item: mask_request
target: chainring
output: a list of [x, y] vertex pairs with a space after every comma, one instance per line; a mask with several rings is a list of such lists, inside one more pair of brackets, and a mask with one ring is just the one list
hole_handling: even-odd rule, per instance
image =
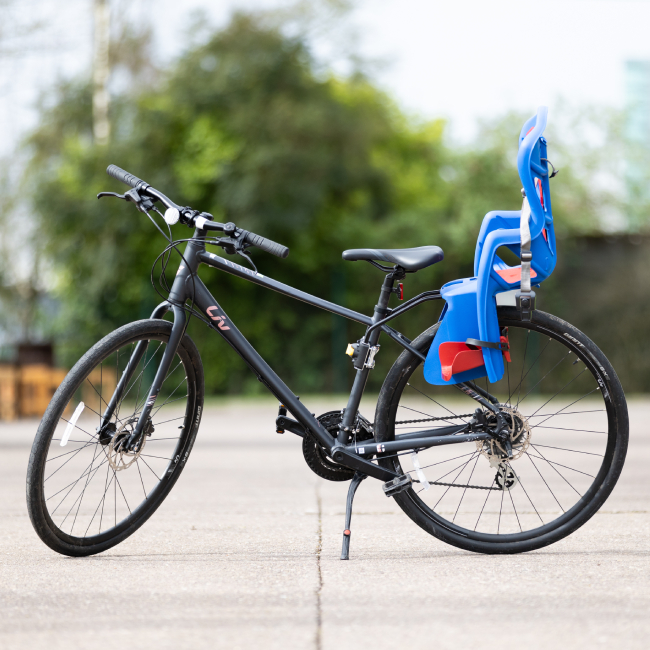
[[[334, 462], [328, 456], [326, 450], [307, 432], [303, 439], [302, 447], [303, 455], [307, 464], [313, 472], [322, 478], [332, 481], [344, 481], [351, 480], [354, 474], [354, 470]], [[335, 437], [339, 434], [339, 426], [343, 417], [341, 411], [331, 411], [320, 415], [317, 419], [326, 430]], [[360, 419], [356, 440], [360, 441], [369, 439], [373, 437], [372, 432], [367, 430], [365, 421]]]

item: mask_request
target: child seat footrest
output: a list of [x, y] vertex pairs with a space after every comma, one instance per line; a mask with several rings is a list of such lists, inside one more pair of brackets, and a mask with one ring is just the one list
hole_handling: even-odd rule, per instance
[[454, 374], [480, 367], [484, 364], [483, 354], [480, 348], [470, 348], [466, 343], [458, 342], [445, 342], [440, 344], [439, 349], [439, 355], [443, 379], [448, 382]]

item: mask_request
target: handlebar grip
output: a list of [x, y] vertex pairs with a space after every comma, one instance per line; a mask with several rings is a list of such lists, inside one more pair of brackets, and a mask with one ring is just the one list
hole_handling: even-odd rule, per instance
[[108, 175], [134, 188], [138, 188], [141, 184], [147, 188], [148, 184], [132, 174], [129, 173], [113, 164], [112, 164], [108, 166], [106, 171]]
[[257, 247], [269, 253], [284, 259], [289, 255], [289, 248], [265, 238], [250, 232], [248, 232], [245, 238], [246, 241], [253, 246]]

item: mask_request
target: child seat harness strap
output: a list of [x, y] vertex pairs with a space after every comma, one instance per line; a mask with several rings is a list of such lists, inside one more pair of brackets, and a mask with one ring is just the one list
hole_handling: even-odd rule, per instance
[[502, 350], [508, 350], [509, 348], [508, 343], [503, 341], [499, 342], [494, 342], [482, 341], [472, 338], [466, 338], [465, 344], [477, 347], [481, 347], [497, 349]]
[[521, 264], [521, 283], [520, 285], [522, 293], [530, 293], [531, 289], [531, 267], [532, 255], [530, 251], [531, 245], [531, 239], [529, 221], [531, 214], [530, 206], [527, 197], [524, 197], [522, 207], [520, 224], [521, 242], [520, 246], [521, 250], [520, 254]]
[[516, 305], [521, 315], [521, 321], [530, 322], [532, 318], [532, 314], [535, 308], [535, 293], [531, 289], [531, 269], [532, 253], [530, 252], [531, 244], [531, 238], [529, 222], [531, 214], [530, 206], [527, 198], [524, 194], [520, 223], [520, 246], [521, 274], [520, 289], [516, 292], [515, 297]]

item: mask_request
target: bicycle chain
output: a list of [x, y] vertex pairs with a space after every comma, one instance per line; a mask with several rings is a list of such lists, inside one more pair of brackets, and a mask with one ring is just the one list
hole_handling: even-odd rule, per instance
[[[468, 417], [472, 417], [474, 413], [469, 414], [459, 415], [452, 415], [444, 417], [434, 417], [423, 419], [395, 422], [395, 425], [402, 424], [408, 424], [422, 422], [447, 420], [457, 418], [455, 419], [460, 419]], [[502, 491], [501, 488], [488, 487], [484, 486], [464, 485], [441, 482], [429, 482], [430, 485], [436, 485], [450, 487], [458, 487], [468, 489], [474, 489], [494, 491]]]
[[468, 489], [490, 490], [495, 491], [503, 491], [502, 488], [498, 488], [482, 486], [464, 485], [450, 483], [438, 482], [429, 482], [430, 485], [436, 485], [452, 487], [458, 487]]
[[434, 417], [423, 419], [412, 420], [406, 421], [399, 421], [395, 422], [395, 425], [402, 424], [408, 424], [421, 422], [436, 421], [444, 421], [452, 419], [460, 419], [474, 416], [474, 412], [470, 414], [460, 415], [452, 415], [441, 417]]
[[[408, 424], [433, 421], [445, 421], [451, 419], [460, 419], [474, 416], [474, 412], [470, 414], [458, 415], [451, 415], [443, 417], [434, 417], [421, 419], [402, 421], [396, 421], [394, 425], [403, 424]], [[488, 487], [484, 486], [463, 485], [441, 482], [429, 482], [430, 485], [436, 485], [450, 487], [458, 487], [468, 489], [474, 489], [496, 491], [502, 491], [501, 488]]]

